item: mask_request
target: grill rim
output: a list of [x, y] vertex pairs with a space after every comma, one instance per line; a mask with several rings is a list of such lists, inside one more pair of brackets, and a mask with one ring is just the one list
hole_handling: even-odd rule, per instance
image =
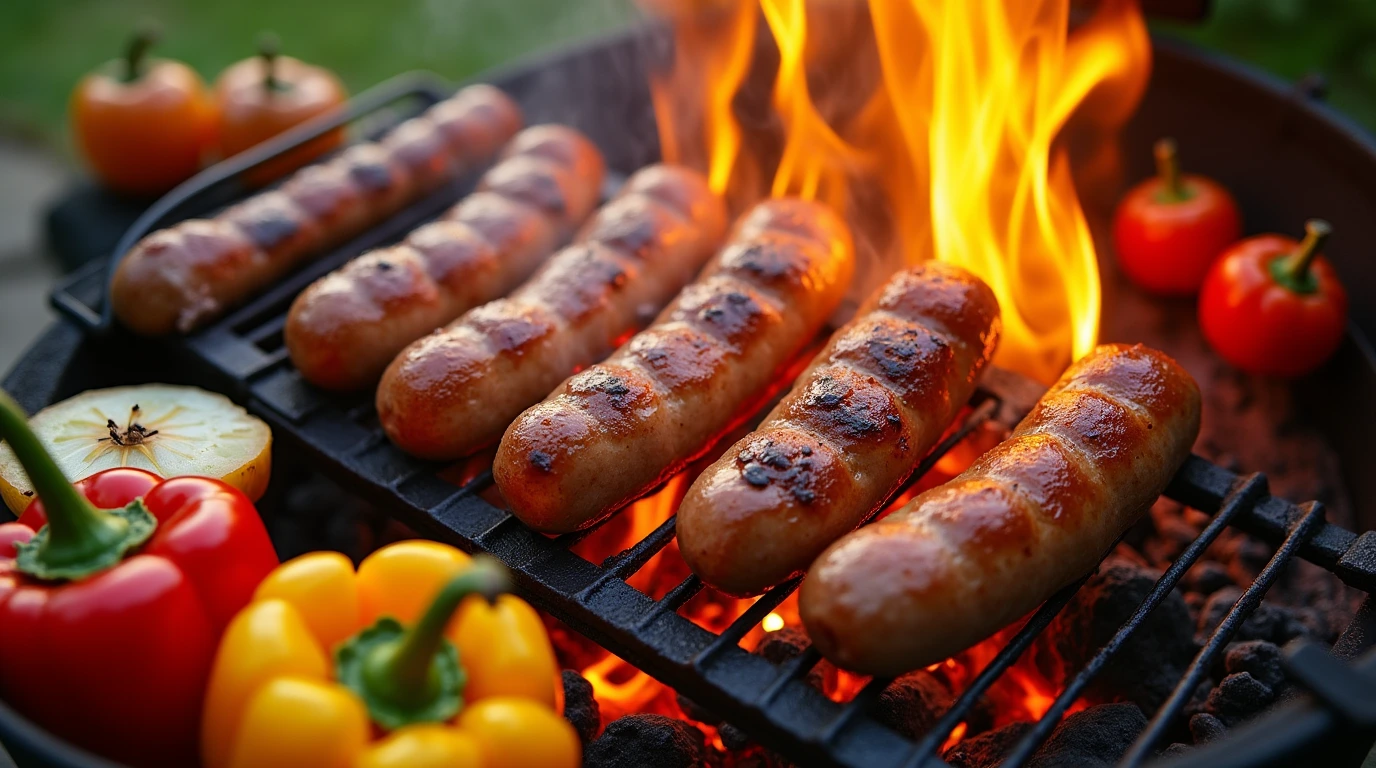
[[[183, 349], [200, 363], [198, 374], [220, 380], [214, 388], [235, 393], [283, 434], [318, 453], [335, 478], [382, 500], [381, 505], [423, 533], [431, 533], [471, 551], [493, 551], [512, 566], [525, 593], [540, 607], [680, 692], [696, 687], [665, 679], [687, 673], [713, 683], [737, 716], [726, 718], [801, 763], [823, 756], [822, 765], [875, 765], [876, 751], [892, 758], [891, 743], [922, 747], [933, 735], [915, 745], [878, 724], [863, 711], [883, 686], [873, 681], [851, 703], [835, 704], [800, 681], [817, 659], [815, 651], [780, 668], [743, 651], [735, 644], [755, 622], [732, 628], [716, 639], [674, 612], [702, 587], [692, 576], [670, 591], [677, 603], [665, 611], [623, 581], [633, 572], [610, 574], [559, 546], [540, 551], [547, 541], [480, 499], [477, 492], [490, 478], [479, 478], [462, 489], [441, 489], [429, 482], [435, 466], [407, 458], [358, 423], [369, 418], [368, 407], [348, 409], [330, 398], [315, 397], [312, 407], [298, 408], [302, 397], [280, 376], [289, 363], [281, 352], [264, 353], [258, 343], [272, 336], [270, 307], [339, 262], [328, 256], [187, 340]], [[1294, 550], [1369, 594], [1376, 585], [1376, 533], [1355, 534], [1324, 522]], [[1177, 474], [1165, 495], [1213, 514], [1239, 480], [1236, 475], [1193, 455]], [[1239, 526], [1274, 545], [1302, 512], [1297, 506], [1265, 494], [1239, 513]], [[369, 232], [380, 242], [409, 229], [441, 209], [434, 195]], [[609, 622], [611, 613], [643, 601], [652, 605], [627, 628], [632, 642], [611, 642], [609, 626], [579, 620], [578, 614]], [[1221, 57], [1191, 53], [1208, 64], [1263, 87], [1280, 90], [1264, 77]], [[1318, 115], [1374, 154], [1376, 149], [1354, 125], [1322, 106]], [[750, 699], [730, 696], [730, 689], [768, 673], [760, 665], [773, 668], [774, 677]], [[605, 40], [542, 57], [535, 67], [549, 67], [567, 56], [610, 44]], [[674, 630], [674, 646], [655, 647], [665, 623], [688, 625]], [[891, 764], [944, 764], [913, 749], [911, 759]], [[792, 707], [814, 696], [820, 711], [802, 714]], [[532, 76], [532, 69], [517, 65], [506, 70], [511, 80]], [[803, 720], [818, 720], [821, 726], [800, 737], [795, 732]], [[71, 288], [92, 277], [78, 275], [58, 289], [74, 299]], [[612, 46], [634, 46], [632, 34], [609, 37]], [[657, 657], [641, 661], [624, 650], [651, 649]], [[237, 336], [259, 351], [257, 356], [229, 342]], [[443, 492], [447, 495], [422, 507], [415, 500]], [[369, 246], [357, 240], [340, 250], [356, 253]], [[1154, 39], [1158, 53], [1182, 47]], [[352, 439], [348, 452], [325, 446]], [[788, 705], [787, 722], [776, 716], [781, 702]], [[613, 567], [642, 560], [637, 554], [613, 563]], [[708, 636], [693, 653], [685, 653], [700, 635]], [[66, 314], [73, 314], [55, 292], [54, 300]], [[714, 709], [712, 695], [694, 700]], [[395, 472], [388, 480], [368, 476], [386, 471]], [[0, 720], [13, 713], [0, 701]], [[1082, 580], [1062, 591], [1068, 600]], [[1295, 109], [1314, 110], [1314, 104], [1302, 101]], [[100, 759], [75, 765], [112, 765]], [[536, 565], [548, 569], [542, 574], [529, 573]], [[791, 589], [775, 589], [780, 601]], [[57, 741], [69, 753], [75, 748]], [[558, 606], [545, 601], [557, 596]], [[76, 319], [90, 326], [89, 317]]]

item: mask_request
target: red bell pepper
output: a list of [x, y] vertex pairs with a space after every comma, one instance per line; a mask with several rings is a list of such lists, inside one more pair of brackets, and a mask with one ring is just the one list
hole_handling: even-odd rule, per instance
[[137, 766], [196, 765], [198, 732], [206, 683], [221, 632], [232, 617], [249, 602], [258, 583], [279, 563], [253, 504], [236, 489], [214, 478], [180, 477], [165, 481], [150, 472], [129, 468], [111, 469], [71, 485], [28, 427], [24, 415], [8, 396], [0, 391], [0, 433], [21, 460], [39, 497], [17, 521], [0, 527], [0, 697], [55, 734], [93, 752]]

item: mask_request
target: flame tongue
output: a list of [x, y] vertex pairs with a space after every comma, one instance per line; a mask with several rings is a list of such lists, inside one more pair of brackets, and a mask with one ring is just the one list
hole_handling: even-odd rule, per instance
[[[825, 201], [848, 216], [863, 246], [855, 293], [863, 295], [901, 264], [935, 258], [965, 266], [984, 278], [1000, 297], [1006, 328], [997, 363], [1047, 382], [1095, 345], [1099, 321], [1100, 289], [1094, 245], [1072, 181], [1067, 153], [1058, 141], [1071, 118], [1111, 136], [1139, 101], [1149, 71], [1150, 47], [1138, 9], [1132, 0], [1103, 0], [1092, 19], [1069, 32], [1069, 0], [814, 0], [656, 0], [675, 7], [676, 66], [652, 83], [666, 158], [708, 168], [713, 186], [740, 206], [767, 195], [796, 195]], [[757, 84], [762, 65], [773, 83], [768, 96], [772, 119], [743, 126], [737, 117]], [[765, 64], [756, 46], [759, 18], [776, 46], [777, 60]]]

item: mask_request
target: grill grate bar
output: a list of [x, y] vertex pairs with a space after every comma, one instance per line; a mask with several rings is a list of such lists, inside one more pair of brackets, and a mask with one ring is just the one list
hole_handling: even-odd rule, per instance
[[620, 553], [606, 559], [602, 565], [608, 575], [623, 580], [628, 578], [640, 570], [650, 559], [663, 550], [674, 537], [676, 532], [676, 516], [670, 516], [646, 537]]
[[1235, 518], [1254, 505], [1264, 495], [1267, 486], [1264, 474], [1254, 473], [1239, 480], [1212, 521], [1163, 574], [1144, 601], [1108, 642], [1068, 684], [1044, 715], [1015, 747], [1002, 764], [1002, 768], [1018, 768], [1026, 763], [1038, 747], [1047, 739], [1066, 711], [1092, 679], [1107, 663], [1145, 619], [1166, 597], [1185, 573], [1230, 523]]
[[1092, 572], [1063, 588], [1046, 601], [1020, 629], [1009, 642], [966, 688], [952, 706], [918, 743], [904, 764], [904, 768], [920, 768], [939, 748], [985, 693], [1028, 649], [1036, 637], [1042, 633], [1090, 577]]
[[828, 743], [834, 742], [843, 730], [861, 713], [874, 705], [884, 690], [892, 682], [893, 678], [884, 677], [871, 679], [841, 710], [837, 715], [825, 728], [820, 735], [822, 741]]
[[757, 625], [795, 591], [802, 581], [803, 576], [796, 576], [784, 582], [767, 592], [752, 604], [736, 619], [709, 645], [699, 654], [695, 662], [699, 667], [704, 666], [724, 648], [738, 644], [750, 630]]
[[760, 695], [758, 702], [761, 706], [766, 706], [774, 701], [790, 682], [800, 679], [809, 673], [821, 660], [821, 655], [814, 646], [808, 645], [801, 653], [786, 662], [780, 668], [780, 674]]
[[1136, 768], [1147, 759], [1153, 746], [1182, 711], [1207, 671], [1244, 622], [1259, 605], [1268, 590], [1302, 544], [1316, 532], [1324, 520], [1324, 506], [1317, 502], [1310, 502], [1303, 516], [1292, 527], [1289, 535], [1257, 577], [1234, 605], [1200, 650], [1167, 700], [1129, 750], [1120, 764], [1124, 768]]
[[696, 575], [690, 575], [670, 590], [664, 597], [657, 601], [653, 610], [646, 614], [637, 625], [637, 629], [645, 629], [662, 615], [675, 612], [695, 596], [702, 591], [704, 585]]

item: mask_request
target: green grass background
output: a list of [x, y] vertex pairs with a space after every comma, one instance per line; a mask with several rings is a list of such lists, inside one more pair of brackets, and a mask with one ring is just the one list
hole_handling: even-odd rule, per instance
[[[267, 28], [280, 34], [285, 52], [336, 69], [352, 91], [360, 90], [402, 71], [424, 67], [456, 80], [529, 52], [615, 28], [634, 16], [631, 0], [161, 0], [0, 0], [0, 130], [25, 133], [63, 152], [69, 151], [64, 124], [67, 94], [82, 73], [117, 55], [139, 19], [154, 18], [165, 28], [158, 54], [187, 61], [208, 79], [234, 61], [251, 53], [255, 34]], [[1376, 132], [1376, 0], [1215, 0], [1211, 18], [1201, 26], [1156, 24], [1157, 29], [1250, 61], [1288, 79], [1318, 71], [1330, 77], [1332, 103]]]

